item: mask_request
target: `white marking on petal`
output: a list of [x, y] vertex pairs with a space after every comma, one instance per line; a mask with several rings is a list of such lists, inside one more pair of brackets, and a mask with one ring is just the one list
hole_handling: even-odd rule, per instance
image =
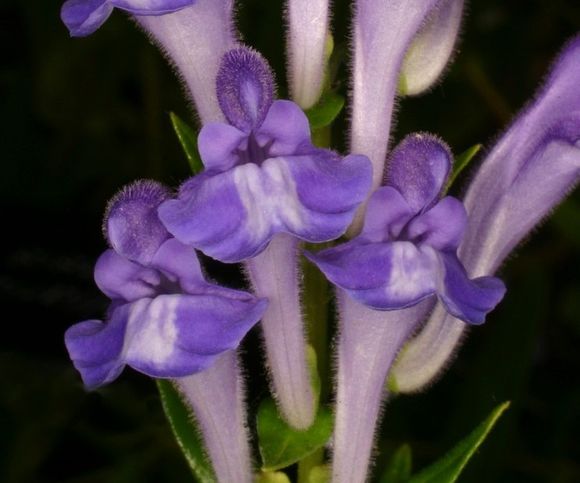
[[[180, 298], [176, 296], [159, 296], [151, 301], [144, 299], [136, 303], [129, 316], [126, 341], [128, 359], [137, 359], [153, 365], [160, 366], [167, 362], [172, 357], [178, 336], [178, 329], [175, 323], [177, 317], [176, 313]], [[141, 307], [143, 301], [147, 306]]]
[[436, 254], [428, 246], [420, 250], [413, 244], [409, 242], [397, 242], [393, 244], [392, 261], [392, 267], [388, 284], [386, 286], [386, 291], [391, 299], [403, 301], [413, 299], [422, 294], [425, 294], [435, 289], [435, 279], [433, 271], [437, 260]]
[[270, 158], [263, 163], [261, 167], [254, 164], [248, 164], [241, 166], [234, 171], [234, 181], [241, 201], [247, 213], [245, 230], [255, 239], [259, 240], [269, 235], [271, 229], [282, 228], [292, 232], [296, 231], [305, 226], [304, 219], [306, 215], [304, 209], [299, 201], [295, 182], [287, 163], [283, 158]]

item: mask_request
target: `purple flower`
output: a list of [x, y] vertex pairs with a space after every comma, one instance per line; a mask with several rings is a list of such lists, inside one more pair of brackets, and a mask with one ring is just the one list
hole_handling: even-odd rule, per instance
[[493, 309], [504, 295], [505, 288], [501, 280], [491, 277], [482, 277], [470, 280], [456, 255], [467, 221], [465, 209], [459, 200], [449, 196], [439, 199], [439, 194], [447, 178], [451, 164], [451, 157], [447, 147], [430, 135], [416, 134], [408, 137], [392, 152], [387, 171], [387, 184], [372, 195], [368, 206], [363, 229], [360, 235], [351, 241], [337, 247], [308, 255], [334, 284], [345, 290], [357, 301], [369, 307], [380, 310], [389, 310], [409, 307], [436, 293], [449, 313], [469, 323], [478, 324], [484, 321], [486, 313]]
[[196, 0], [67, 0], [63, 5], [61, 11], [61, 18], [70, 31], [71, 36], [76, 37], [88, 36], [94, 32], [105, 22], [112, 12], [115, 7], [126, 11], [134, 15], [145, 16], [153, 16], [162, 15], [177, 11], [190, 5], [194, 4]]
[[259, 320], [268, 302], [256, 298], [247, 293], [220, 287], [205, 280], [195, 252], [170, 236], [157, 217], [156, 211], [160, 203], [168, 198], [168, 191], [157, 182], [139, 181], [126, 188], [112, 200], [105, 218], [104, 229], [112, 248], [102, 254], [95, 267], [95, 281], [99, 287], [112, 301], [105, 321], [90, 320], [79, 323], [68, 329], [65, 336], [66, 346], [87, 387], [92, 388], [111, 382], [117, 377], [126, 365], [153, 377], [182, 377], [207, 369], [223, 352], [236, 348], [246, 333]]
[[[525, 110], [520, 114], [484, 160], [468, 188], [465, 198], [468, 220], [464, 238], [459, 247], [459, 257], [470, 276], [490, 275], [495, 272], [518, 245], [580, 181], [580, 96], [577, 89], [580, 84], [580, 37], [576, 36], [564, 48], [554, 64], [545, 84]], [[421, 333], [409, 343], [393, 370], [400, 392], [415, 392], [430, 384], [448, 364], [449, 360], [457, 350], [465, 330], [465, 325], [448, 314], [437, 305]]]
[[342, 235], [353, 218], [356, 207], [365, 197], [370, 185], [371, 170], [369, 160], [363, 156], [352, 155], [342, 159], [334, 152], [315, 148], [311, 143], [307, 118], [295, 103], [283, 100], [273, 101], [274, 91], [272, 74], [266, 62], [258, 53], [246, 48], [231, 50], [224, 56], [217, 78], [217, 94], [220, 106], [229, 123], [208, 123], [202, 129], [197, 143], [206, 171], [182, 184], [177, 200], [168, 200], [160, 206], [159, 215], [167, 229], [181, 242], [195, 247], [212, 257], [225, 262], [235, 262], [255, 256], [263, 251], [275, 233], [288, 233], [311, 242], [321, 242], [334, 239]]

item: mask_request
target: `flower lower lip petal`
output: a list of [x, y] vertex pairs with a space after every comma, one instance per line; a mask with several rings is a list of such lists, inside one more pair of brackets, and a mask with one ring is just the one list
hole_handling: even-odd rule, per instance
[[87, 36], [95, 32], [108, 18], [115, 7], [126, 11], [135, 15], [161, 15], [173, 12], [189, 6], [196, 2], [193, 0], [68, 0], [63, 5], [61, 11], [61, 19], [69, 29], [72, 36], [77, 37]]
[[84, 0], [69, 0], [63, 4], [61, 11], [61, 18], [69, 30], [72, 37], [83, 37], [91, 34], [99, 28], [108, 18], [113, 10], [113, 6], [106, 0], [94, 0], [90, 1]]

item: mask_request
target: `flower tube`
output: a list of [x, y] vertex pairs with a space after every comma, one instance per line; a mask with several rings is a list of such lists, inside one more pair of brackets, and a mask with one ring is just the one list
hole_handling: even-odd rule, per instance
[[332, 151], [315, 148], [311, 143], [308, 120], [302, 110], [293, 102], [273, 99], [273, 78], [268, 65], [260, 55], [248, 48], [239, 48], [225, 54], [217, 79], [217, 95], [227, 123], [208, 123], [201, 129], [197, 145], [206, 170], [182, 184], [177, 200], [167, 200], [160, 206], [159, 215], [167, 229], [181, 242], [201, 250], [210, 257], [229, 263], [244, 261], [256, 294], [269, 299], [269, 306], [262, 320], [268, 363], [273, 383], [273, 392], [288, 423], [301, 430], [313, 422], [316, 410], [306, 358], [306, 344], [300, 303], [297, 247], [299, 240], [322, 242], [339, 238], [351, 222], [357, 207], [366, 196], [370, 183], [370, 163], [366, 157], [353, 155], [342, 158]]
[[248, 431], [245, 424], [246, 416], [243, 396], [245, 391], [235, 350], [223, 353], [206, 371], [173, 380], [183, 398], [192, 409], [204, 438], [205, 444], [219, 482], [229, 482], [250, 483], [254, 482], [251, 460]]
[[325, 70], [325, 53], [326, 39], [329, 27], [329, 0], [289, 0], [287, 4], [287, 10], [288, 30], [287, 43], [289, 70], [289, 80], [292, 97], [304, 110], [311, 107], [318, 101], [323, 85]]
[[466, 212], [460, 201], [450, 196], [440, 197], [440, 193], [447, 180], [452, 158], [447, 146], [431, 135], [415, 134], [407, 137], [392, 151], [387, 169], [386, 185], [380, 188], [370, 197], [361, 234], [345, 243], [308, 256], [340, 291], [339, 349], [333, 468], [334, 481], [341, 483], [364, 482], [366, 474], [386, 376], [395, 357], [403, 344], [431, 309], [435, 294], [448, 312], [468, 323], [479, 324], [504, 296], [505, 288], [501, 281], [492, 277], [469, 278], [455, 254], [466, 225]]
[[340, 325], [339, 331], [337, 387], [333, 446], [332, 481], [336, 483], [363, 483], [367, 480], [375, 432], [382, 404], [388, 398], [383, 389], [389, 368], [404, 342], [421, 321], [430, 306], [429, 301], [423, 301], [412, 307], [395, 311], [380, 311], [371, 309], [349, 298], [347, 294], [339, 290]]
[[[577, 92], [580, 81], [580, 37], [576, 37], [566, 45], [556, 61], [544, 85], [532, 103], [521, 113], [484, 160], [468, 189], [465, 199], [468, 221], [465, 236], [459, 248], [459, 257], [471, 277], [493, 274], [501, 265], [509, 254], [542, 219], [546, 217], [568, 192], [576, 186], [580, 178], [580, 97]], [[422, 332], [408, 345], [392, 372], [400, 392], [415, 392], [427, 385], [440, 373], [454, 353], [465, 330], [464, 324], [437, 306]]]
[[220, 60], [224, 52], [232, 48], [236, 42], [232, 17], [233, 0], [127, 0], [69, 0], [62, 6], [61, 17], [73, 36], [88, 36], [101, 26], [115, 8], [127, 11], [148, 34], [154, 43], [158, 45], [185, 83], [203, 123], [223, 119], [215, 94], [215, 80]]
[[[258, 322], [268, 303], [245, 292], [224, 288], [206, 281], [194, 251], [171, 237], [157, 217], [157, 206], [168, 198], [168, 190], [154, 182], [140, 181], [128, 187], [113, 199], [107, 212], [104, 225], [107, 238], [112, 248], [102, 254], [95, 267], [95, 282], [112, 301], [105, 321], [91, 320], [79, 323], [66, 330], [65, 341], [68, 351], [87, 388], [95, 388], [111, 382], [118, 377], [126, 365], [152, 377], [173, 379], [198, 419], [214, 469], [220, 481], [232, 481], [231, 476], [236, 475], [235, 481], [252, 482], [252, 472], [243, 405], [241, 378], [237, 365], [235, 351], [244, 335]], [[203, 386], [203, 391], [194, 390]]]
[[390, 133], [391, 120], [401, 67], [407, 51], [414, 37], [424, 23], [432, 9], [437, 5], [438, 0], [357, 0], [355, 6], [353, 83], [351, 117], [351, 151], [364, 153], [370, 158], [373, 165], [373, 190], [381, 184]]

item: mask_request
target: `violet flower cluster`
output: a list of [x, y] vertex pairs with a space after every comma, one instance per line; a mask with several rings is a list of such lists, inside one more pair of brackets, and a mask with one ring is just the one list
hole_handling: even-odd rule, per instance
[[[313, 143], [305, 109], [315, 107], [325, 89], [329, 8], [328, 0], [287, 0], [289, 81], [294, 101], [275, 99], [275, 80], [267, 61], [257, 52], [239, 43], [233, 26], [233, 0], [67, 0], [61, 16], [73, 36], [86, 36], [98, 29], [115, 9], [127, 11], [166, 55], [184, 81], [202, 122], [196, 145], [205, 169], [184, 182], [175, 195], [156, 181], [139, 181], [125, 188], [109, 203], [103, 229], [110, 247], [96, 262], [96, 285], [112, 300], [104, 321], [90, 320], [73, 325], [64, 336], [68, 351], [87, 388], [95, 388], [115, 380], [126, 365], [155, 378], [171, 379], [197, 420], [216, 478], [224, 482], [252, 482], [253, 476], [242, 376], [235, 351], [248, 331], [260, 321], [272, 393], [282, 418], [293, 428], [302, 432], [317, 422], [318, 398], [307, 355], [309, 343], [303, 308], [301, 252], [335, 285], [338, 308], [332, 478], [336, 483], [362, 483], [367, 479], [374, 435], [389, 374], [399, 392], [413, 392], [430, 383], [453, 354], [466, 325], [480, 325], [505, 295], [505, 285], [494, 275], [509, 253], [580, 179], [580, 38], [573, 39], [562, 51], [544, 87], [481, 164], [463, 200], [444, 195], [454, 160], [449, 148], [433, 134], [410, 134], [388, 154], [395, 96], [422, 94], [438, 79], [453, 52], [463, 10], [463, 0], [356, 0], [354, 12], [350, 139], [352, 154], [344, 156]], [[195, 250], [224, 263], [243, 263], [252, 292], [233, 290], [206, 280]], [[346, 238], [322, 250], [303, 251], [303, 243], [331, 243], [346, 234]]]

